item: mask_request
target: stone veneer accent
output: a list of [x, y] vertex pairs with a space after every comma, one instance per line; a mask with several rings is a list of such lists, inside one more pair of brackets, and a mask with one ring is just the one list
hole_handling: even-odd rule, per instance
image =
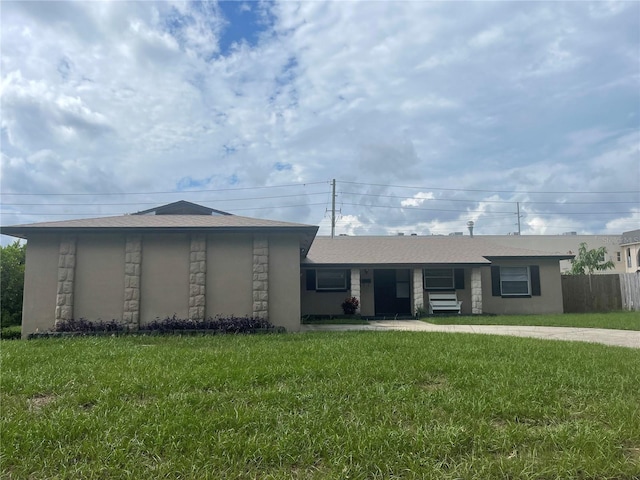
[[204, 320], [206, 312], [206, 256], [207, 244], [206, 235], [202, 234], [192, 234], [190, 242], [190, 276], [189, 299], [189, 312], [188, 310], [189, 319], [196, 320]]
[[253, 242], [253, 316], [257, 318], [268, 318], [269, 302], [268, 292], [269, 280], [268, 270], [269, 250], [268, 239], [263, 236], [255, 236]]
[[61, 321], [73, 319], [74, 311], [74, 289], [76, 256], [76, 237], [63, 237], [60, 241], [59, 251], [58, 274], [57, 290], [55, 314], [55, 324]]
[[472, 314], [482, 314], [483, 310], [482, 299], [482, 291], [481, 272], [480, 268], [476, 267], [471, 269], [471, 302]]
[[413, 303], [412, 314], [416, 316], [418, 309], [424, 308], [424, 298], [423, 269], [419, 268], [413, 269]]
[[128, 235], [125, 240], [125, 265], [123, 321], [128, 328], [134, 330], [138, 329], [140, 325], [140, 287], [142, 256], [142, 238], [138, 235]]
[[358, 309], [356, 311], [359, 315], [361, 308], [361, 279], [360, 281], [361, 274], [360, 269], [352, 268], [350, 277], [351, 285], [351, 296], [357, 298], [359, 305]]

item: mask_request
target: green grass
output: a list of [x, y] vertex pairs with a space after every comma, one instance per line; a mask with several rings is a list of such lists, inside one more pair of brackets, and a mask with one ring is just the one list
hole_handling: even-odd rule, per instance
[[598, 328], [629, 330], [640, 331], [640, 312], [626, 312], [570, 314], [540, 315], [508, 315], [486, 316], [437, 316], [420, 319], [429, 323], [444, 325], [454, 324], [469, 325], [510, 325], [533, 326], [552, 326]]
[[326, 332], [256, 336], [80, 338], [2, 342], [0, 465], [3, 478], [63, 478], [300, 479], [456, 479], [632, 479], [640, 477], [640, 350], [576, 343], [480, 335], [403, 332]]

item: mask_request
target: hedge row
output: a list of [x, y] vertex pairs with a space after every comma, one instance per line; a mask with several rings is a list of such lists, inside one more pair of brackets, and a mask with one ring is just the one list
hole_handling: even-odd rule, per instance
[[131, 330], [125, 325], [114, 320], [108, 321], [91, 321], [83, 318], [67, 320], [58, 322], [53, 331], [30, 334], [28, 338], [78, 336], [91, 336], [143, 334], [237, 334], [283, 332], [285, 328], [273, 326], [267, 319], [252, 317], [225, 317], [217, 316], [199, 320], [181, 319], [174, 315], [163, 319], [158, 318], [139, 329]]

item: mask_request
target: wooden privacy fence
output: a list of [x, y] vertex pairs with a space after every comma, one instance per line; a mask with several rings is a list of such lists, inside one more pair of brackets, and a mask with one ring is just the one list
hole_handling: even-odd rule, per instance
[[625, 310], [631, 310], [640, 311], [640, 272], [636, 273], [632, 273], [620, 274], [620, 281], [622, 297], [622, 308]]
[[640, 275], [633, 273], [621, 274], [575, 275], [562, 275], [563, 306], [566, 313], [603, 312], [618, 310], [640, 310]]

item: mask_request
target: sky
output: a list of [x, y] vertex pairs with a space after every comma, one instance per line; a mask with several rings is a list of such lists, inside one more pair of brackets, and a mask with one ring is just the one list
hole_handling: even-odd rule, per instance
[[321, 235], [330, 233], [334, 178], [337, 234], [371, 235], [467, 233], [467, 221], [475, 222], [474, 234], [560, 234], [573, 231], [582, 234], [617, 234], [640, 227], [640, 2], [408, 1], [274, 2], [4, 1], [0, 4], [1, 224], [6, 225], [131, 213], [183, 199], [239, 215], [319, 225]]

